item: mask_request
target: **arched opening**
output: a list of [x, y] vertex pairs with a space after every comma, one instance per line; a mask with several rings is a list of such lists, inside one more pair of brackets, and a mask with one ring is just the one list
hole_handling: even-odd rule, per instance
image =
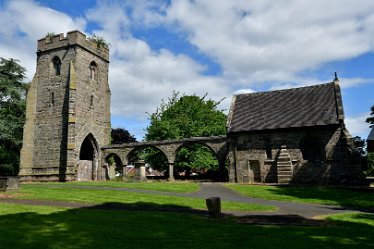
[[95, 80], [95, 81], [97, 80], [98, 72], [98, 68], [97, 64], [93, 61], [92, 61], [89, 66], [90, 72], [89, 77], [91, 80]]
[[228, 178], [228, 164], [225, 156], [228, 156], [223, 154], [223, 158], [218, 156], [214, 150], [210, 147], [204, 144], [196, 143], [190, 143], [182, 145], [177, 151], [175, 163], [176, 179], [186, 180], [195, 179], [221, 181]]
[[139, 162], [143, 162], [145, 167], [145, 177], [149, 179], [167, 179], [170, 173], [169, 170], [169, 165], [168, 160], [165, 154], [159, 149], [155, 147], [149, 146], [142, 146], [133, 149], [128, 155], [127, 159], [129, 163], [126, 167], [124, 174], [127, 178], [137, 177], [139, 169], [135, 168], [138, 164], [139, 166]]
[[53, 75], [58, 76], [61, 74], [61, 61], [59, 57], [55, 56], [52, 60]]
[[119, 156], [113, 153], [112, 153], [105, 157], [105, 179], [108, 180], [113, 179], [117, 177], [122, 177], [123, 175], [123, 166], [122, 161]]
[[98, 172], [98, 146], [96, 140], [92, 134], [90, 134], [86, 136], [86, 137], [83, 141], [80, 148], [80, 153], [78, 166], [77, 173], [77, 180], [80, 181], [88, 181], [101, 179], [102, 174], [99, 174], [102, 172]]

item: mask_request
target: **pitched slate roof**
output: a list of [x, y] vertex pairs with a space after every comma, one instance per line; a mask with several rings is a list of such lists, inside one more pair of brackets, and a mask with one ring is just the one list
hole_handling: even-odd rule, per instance
[[227, 124], [228, 132], [239, 132], [289, 128], [338, 124], [343, 121], [344, 117], [342, 105], [340, 88], [337, 80], [329, 83], [290, 89], [237, 95], [233, 97]]
[[374, 126], [373, 126], [370, 133], [369, 134], [367, 140], [370, 141], [374, 141]]

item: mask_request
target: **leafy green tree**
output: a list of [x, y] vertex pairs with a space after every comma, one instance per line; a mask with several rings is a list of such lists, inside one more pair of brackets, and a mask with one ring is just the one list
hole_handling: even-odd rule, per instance
[[19, 65], [17, 60], [0, 58], [0, 175], [14, 175], [18, 174], [19, 168], [19, 155], [22, 144], [23, 126], [25, 121], [26, 95], [27, 85], [23, 81], [25, 78], [25, 69]]
[[[157, 108], [156, 112], [150, 115], [150, 124], [146, 129], [145, 141], [156, 141], [172, 139], [179, 139], [193, 137], [205, 137], [226, 134], [226, 116], [222, 110], [218, 110], [217, 107], [220, 103], [210, 99], [206, 100], [206, 95], [202, 97], [195, 95], [188, 96], [184, 95], [180, 98], [178, 92], [173, 92], [173, 96], [166, 101], [162, 101], [161, 106]], [[178, 152], [175, 166], [180, 169], [189, 168], [201, 168], [218, 169], [218, 162], [210, 150], [204, 146], [195, 144], [182, 149]], [[153, 153], [148, 154], [146, 160], [152, 164], [156, 164], [166, 166], [166, 164], [162, 163], [162, 159], [158, 150]]]
[[155, 141], [171, 139], [177, 139], [202, 136], [203, 137], [226, 134], [226, 130], [225, 126], [226, 122], [226, 116], [222, 110], [217, 110], [217, 106], [221, 103], [213, 100], [205, 100], [206, 94], [203, 98], [195, 95], [178, 97], [179, 93], [174, 91], [172, 98], [168, 98], [168, 102], [162, 101], [161, 106], [157, 108], [156, 112], [150, 115], [150, 124], [146, 129], [145, 139], [148, 141]]
[[369, 116], [366, 120], [367, 123], [371, 124], [370, 127], [370, 128], [374, 126], [374, 104], [372, 107], [371, 105], [371, 109], [370, 118]]

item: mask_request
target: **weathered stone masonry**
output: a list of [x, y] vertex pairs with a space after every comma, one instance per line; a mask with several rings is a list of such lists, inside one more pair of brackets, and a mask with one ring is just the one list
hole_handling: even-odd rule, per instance
[[116, 155], [120, 159], [122, 166], [127, 166], [132, 153], [137, 149], [149, 146], [158, 149], [165, 154], [169, 164], [170, 179], [173, 179], [175, 155], [180, 149], [193, 143], [200, 143], [210, 148], [216, 155], [222, 170], [228, 157], [230, 182], [306, 183], [320, 184], [341, 183], [357, 184], [362, 181], [361, 165], [357, 159], [351, 137], [345, 127], [341, 93], [337, 77], [330, 83], [299, 88], [239, 95], [233, 97], [227, 123], [227, 137], [189, 138], [180, 140], [149, 142], [109, 146], [110, 126], [110, 91], [108, 83], [109, 50], [105, 47], [101, 47], [77, 30], [68, 33], [39, 39], [37, 49], [37, 65], [36, 72], [27, 95], [26, 122], [24, 128], [23, 146], [21, 152], [20, 176], [22, 181], [62, 181], [85, 180], [105, 180], [111, 170], [105, 165], [105, 159], [112, 155]]
[[109, 50], [103, 46], [99, 48], [95, 42], [86, 39], [86, 36], [78, 31], [73, 31], [68, 33], [66, 37], [62, 34], [39, 40], [37, 48], [37, 68], [27, 96], [27, 104], [26, 123], [24, 129], [24, 143], [21, 153], [20, 175], [22, 180], [36, 180], [40, 181], [61, 180], [76, 180], [79, 164], [88, 161], [92, 162], [87, 172], [83, 172], [85, 178], [100, 179], [102, 174], [99, 169], [100, 147], [109, 143], [110, 127], [110, 93], [108, 81]]
[[336, 77], [335, 82], [307, 87], [234, 96], [228, 119], [228, 137], [230, 165], [229, 170], [229, 178], [231, 182], [301, 183], [328, 184], [339, 184], [343, 183], [358, 184], [362, 182], [362, 175], [360, 162], [355, 151], [351, 137], [345, 127], [340, 88]]

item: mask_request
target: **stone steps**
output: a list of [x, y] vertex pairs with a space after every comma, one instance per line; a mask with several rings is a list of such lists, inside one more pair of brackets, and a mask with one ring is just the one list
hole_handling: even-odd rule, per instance
[[278, 183], [290, 183], [290, 182], [292, 179], [292, 174], [293, 176], [292, 169], [292, 164], [291, 160], [290, 155], [284, 145], [282, 148], [280, 152], [280, 154], [277, 160], [277, 175]]

